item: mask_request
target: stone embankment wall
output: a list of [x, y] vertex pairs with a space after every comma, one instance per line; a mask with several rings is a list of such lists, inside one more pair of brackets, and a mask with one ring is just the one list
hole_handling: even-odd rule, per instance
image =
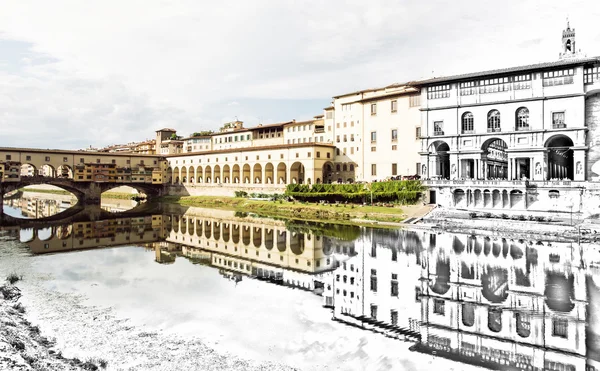
[[188, 196], [215, 196], [234, 197], [236, 191], [244, 191], [249, 194], [253, 193], [276, 194], [285, 192], [285, 186], [269, 185], [259, 186], [261, 185], [255, 185], [237, 184], [233, 185], [217, 184], [204, 184], [200, 185], [172, 185], [167, 187], [167, 195]]

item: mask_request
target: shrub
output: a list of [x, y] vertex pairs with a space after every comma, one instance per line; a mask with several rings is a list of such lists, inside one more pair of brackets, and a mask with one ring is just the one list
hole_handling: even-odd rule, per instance
[[20, 276], [15, 273], [12, 273], [8, 275], [6, 279], [10, 284], [14, 284], [20, 280], [22, 280], [22, 276]]
[[501, 218], [504, 219], [509, 219], [509, 216], [507, 214], [503, 213], [502, 215], [501, 213]]
[[234, 193], [236, 198], [246, 198], [248, 197], [248, 193], [244, 191], [235, 191], [235, 193]]
[[477, 213], [475, 212], [470, 212], [469, 215], [470, 218], [473, 219], [477, 217]]

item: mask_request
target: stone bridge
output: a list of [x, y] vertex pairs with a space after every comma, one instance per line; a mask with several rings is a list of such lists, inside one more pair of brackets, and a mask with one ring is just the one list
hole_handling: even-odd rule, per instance
[[3, 195], [26, 186], [35, 185], [52, 185], [73, 193], [81, 204], [94, 204], [99, 205], [101, 200], [101, 194], [111, 189], [125, 185], [136, 189], [146, 194], [148, 200], [163, 195], [165, 191], [165, 186], [161, 184], [134, 183], [92, 182], [76, 182], [68, 178], [62, 178], [39, 176], [29, 176], [27, 177], [20, 177], [20, 180], [15, 182], [8, 182], [0, 183], [0, 205], [3, 200]]

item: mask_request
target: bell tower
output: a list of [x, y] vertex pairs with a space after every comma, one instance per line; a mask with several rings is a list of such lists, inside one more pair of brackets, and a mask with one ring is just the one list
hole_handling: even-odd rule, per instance
[[567, 17], [567, 27], [562, 32], [562, 50], [558, 57], [561, 59], [566, 59], [571, 58], [580, 57], [580, 50], [578, 51], [576, 50], [575, 37], [575, 29], [570, 29], [570, 23]]

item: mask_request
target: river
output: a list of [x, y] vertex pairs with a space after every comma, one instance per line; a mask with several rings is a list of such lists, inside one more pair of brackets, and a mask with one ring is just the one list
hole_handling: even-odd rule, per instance
[[[589, 370], [600, 369], [600, 272], [597, 267], [598, 246], [554, 241], [497, 238], [427, 230], [394, 230], [277, 220], [226, 211], [159, 205], [155, 211], [130, 216], [86, 210], [68, 222], [54, 221], [45, 224], [29, 218], [14, 225], [0, 227], [0, 278], [16, 271], [25, 278], [20, 284], [28, 318], [57, 343], [54, 347], [68, 357], [106, 359], [110, 370], [294, 369], [305, 370], [464, 370], [474, 369]], [[5, 213], [16, 215], [18, 210], [5, 206]]]

